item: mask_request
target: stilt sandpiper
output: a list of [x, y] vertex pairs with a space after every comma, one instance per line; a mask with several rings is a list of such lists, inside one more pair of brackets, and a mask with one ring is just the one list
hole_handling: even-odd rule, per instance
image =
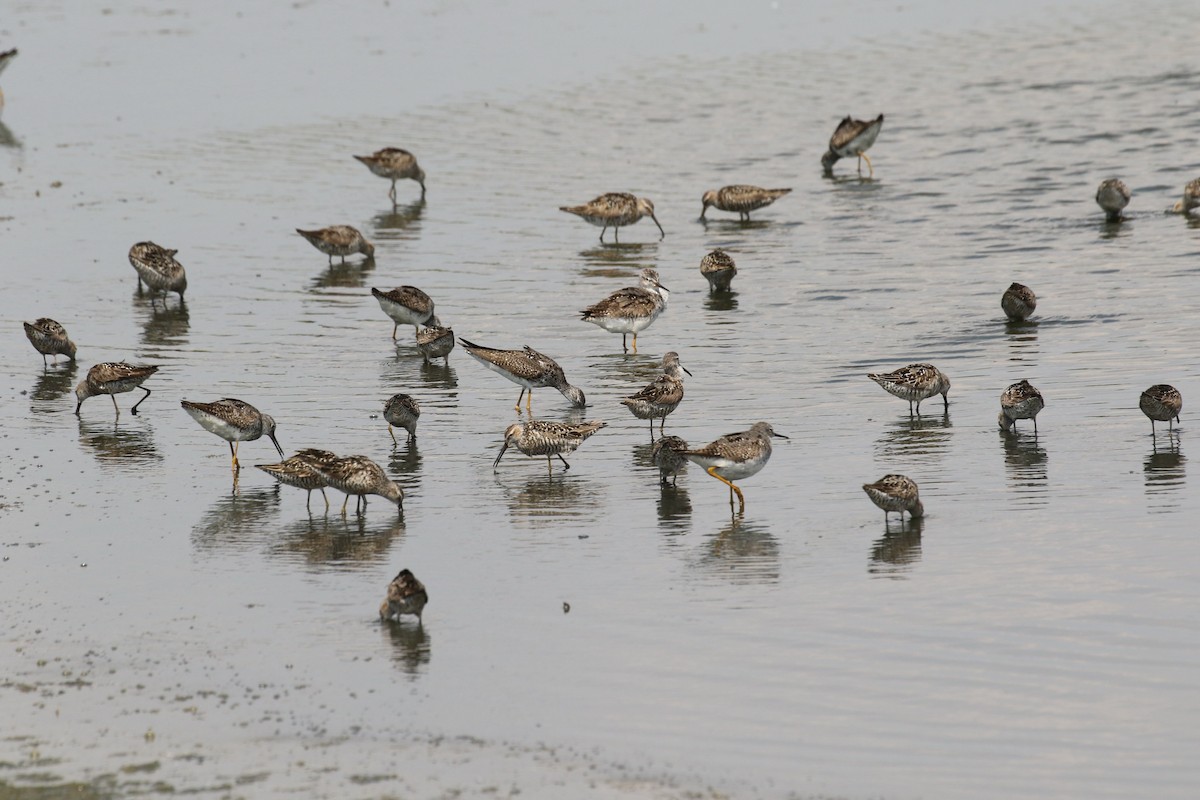
[[699, 270], [709, 283], [710, 291], [729, 291], [733, 277], [738, 273], [733, 258], [721, 249], [715, 249], [702, 258]]
[[422, 621], [422, 612], [428, 601], [428, 594], [424, 586], [409, 569], [402, 569], [388, 586], [386, 596], [380, 607], [379, 612], [381, 620], [393, 619], [399, 621], [400, 616], [405, 614], [417, 616], [419, 626]]
[[375, 250], [374, 245], [367, 241], [356, 228], [346, 225], [336, 225], [320, 229], [312, 230], [295, 229], [302, 236], [319, 251], [328, 255], [331, 267], [333, 255], [340, 256], [343, 264], [347, 255], [362, 253], [368, 259], [373, 259]]
[[1178, 423], [1182, 406], [1182, 400], [1181, 393], [1171, 385], [1161, 384], [1151, 386], [1140, 395], [1139, 407], [1152, 422], [1152, 436], [1155, 431], [1155, 421], [1169, 421], [1169, 430], [1173, 429], [1172, 419]]
[[386, 402], [383, 413], [383, 417], [388, 424], [389, 432], [393, 439], [394, 443], [398, 444], [393, 431], [393, 426], [404, 428], [408, 433], [408, 442], [415, 442], [417, 421], [421, 413], [418, 402], [408, 394], [399, 393], [394, 395]]
[[425, 172], [420, 168], [414, 155], [405, 149], [388, 147], [379, 150], [369, 156], [352, 156], [363, 164], [374, 174], [390, 180], [389, 198], [396, 203], [396, 181], [403, 179], [412, 179], [421, 185], [421, 197], [425, 198]]
[[1036, 416], [1045, 406], [1043, 397], [1039, 390], [1032, 385], [1026, 379], [1008, 386], [1001, 396], [1001, 409], [998, 419], [998, 424], [1002, 430], [1007, 431], [1012, 430], [1017, 419], [1029, 419], [1033, 421], [1035, 436], [1037, 432]]
[[634, 395], [625, 398], [620, 401], [638, 418], [650, 420], [651, 435], [653, 439], [653, 419], [660, 418], [660, 433], [662, 432], [666, 417], [677, 408], [684, 396], [683, 374], [692, 374], [680, 365], [678, 353], [673, 351], [665, 354], [663, 360], [663, 374]]
[[708, 207], [713, 206], [722, 211], [739, 213], [739, 221], [748, 222], [751, 211], [771, 205], [777, 199], [791, 192], [792, 188], [768, 189], [750, 185], [732, 185], [705, 192], [702, 198], [702, 211], [699, 219], [705, 220], [705, 215]]
[[1182, 199], [1175, 204], [1173, 211], [1177, 213], [1190, 214], [1192, 210], [1200, 206], [1200, 178], [1192, 180], [1185, 186]]
[[913, 412], [913, 403], [916, 402], [916, 415], [920, 415], [919, 406], [921, 401], [936, 394], [941, 394], [945, 405], [948, 409], [948, 399], [947, 394], [951, 386], [950, 381], [947, 376], [931, 364], [919, 363], [906, 366], [890, 373], [882, 374], [868, 374], [867, 377], [875, 382], [890, 394], [908, 401], [910, 405], [910, 416]]
[[689, 449], [688, 443], [680, 437], [672, 435], [673, 436], [663, 436], [654, 442], [651, 449], [651, 458], [660, 471], [660, 483], [665, 486], [668, 476], [672, 476], [672, 485], [675, 485], [679, 471], [688, 463], [683, 453]]
[[129, 252], [129, 260], [138, 275], [140, 291], [143, 281], [151, 292], [160, 291], [165, 295], [171, 292], [177, 292], [182, 300], [187, 286], [187, 280], [184, 268], [174, 257], [179, 250], [164, 248], [150, 241], [134, 243]]
[[140, 387], [145, 393], [130, 410], [136, 416], [138, 406], [152, 393], [141, 384], [158, 371], [159, 367], [132, 365], [122, 362], [105, 362], [97, 364], [90, 368], [85, 379], [78, 384], [75, 390], [77, 400], [76, 415], [80, 415], [80, 408], [84, 400], [90, 397], [102, 394], [110, 395], [118, 418], [119, 410], [115, 398], [115, 394], [128, 392]]
[[555, 388], [576, 407], [583, 408], [587, 404], [583, 391], [568, 383], [561, 367], [551, 358], [527, 346], [522, 350], [503, 350], [484, 347], [464, 339], [460, 342], [470, 355], [486, 367], [522, 387], [515, 407], [519, 411], [522, 398], [528, 390], [526, 408], [531, 411], [532, 388]]
[[448, 367], [448, 356], [455, 346], [455, 337], [451, 328], [442, 326], [435, 315], [431, 320], [431, 324], [427, 327], [419, 329], [415, 334], [417, 347], [421, 352], [426, 363], [435, 358], [444, 358]]
[[[330, 486], [346, 493], [341, 515], [345, 516], [349, 496], [356, 496], [356, 513], [365, 513], [367, 495], [372, 494], [381, 496], [397, 505], [402, 513], [403, 509], [403, 491], [394, 481], [389, 478], [382, 468], [368, 457], [361, 455], [354, 455], [317, 465], [317, 469], [324, 475]], [[361, 500], [361, 512], [358, 508]]]
[[731, 510], [735, 492], [739, 501], [739, 511], [744, 511], [745, 503], [743, 493], [732, 481], [746, 479], [759, 472], [767, 463], [772, 453], [771, 438], [789, 438], [776, 432], [768, 422], [757, 422], [749, 430], [725, 435], [699, 449], [684, 451], [683, 456], [702, 467], [711, 476], [729, 486]]
[[415, 331], [419, 333], [421, 324], [438, 324], [434, 315], [434, 303], [426, 293], [416, 287], [408, 286], [401, 286], [386, 292], [372, 287], [371, 292], [378, 302], [384, 313], [394, 321], [393, 340], [397, 339], [398, 324], [409, 324], [414, 326]]
[[282, 484], [307, 490], [306, 509], [310, 509], [311, 491], [320, 490], [325, 501], [326, 512], [329, 508], [329, 501], [324, 489], [328, 484], [323, 474], [316, 468], [316, 464], [336, 460], [336, 455], [329, 451], [319, 450], [303, 450], [279, 463], [271, 464], [260, 464], [255, 466], [273, 476]]
[[263, 413], [248, 403], [234, 398], [225, 398], [211, 403], [201, 403], [182, 400], [181, 406], [201, 427], [227, 441], [231, 450], [232, 468], [235, 472], [240, 470], [237, 454], [240, 441], [256, 441], [264, 435], [268, 436], [282, 458], [283, 451], [275, 436], [276, 424], [272, 417]]
[[1129, 204], [1131, 197], [1131, 191], [1121, 179], [1111, 178], [1100, 182], [1095, 198], [1097, 204], [1105, 211], [1107, 222], [1114, 223], [1122, 220], [1122, 210]]
[[864, 484], [862, 488], [874, 504], [885, 512], [885, 525], [889, 512], [899, 512], [903, 523], [904, 512], [908, 511], [912, 518], [924, 516], [923, 504], [920, 499], [917, 484], [907, 476], [889, 473], [873, 484]]
[[505, 430], [504, 443], [493, 465], [494, 471], [510, 444], [526, 455], [532, 457], [546, 455], [548, 468], [552, 472], [552, 457], [557, 455], [567, 469], [571, 468], [562, 455], [572, 453], [587, 439], [608, 424], [603, 421], [592, 421], [575, 424], [536, 420], [531, 420], [524, 423], [513, 423]]
[[614, 227], [614, 241], [619, 243], [618, 228], [636, 223], [644, 216], [649, 216], [660, 230], [660, 239], [666, 236], [655, 215], [653, 202], [646, 198], [639, 198], [629, 193], [606, 193], [583, 205], [566, 207], [560, 207], [561, 211], [577, 215], [593, 225], [603, 227], [600, 236], [601, 242], [608, 227]]
[[594, 324], [611, 333], [623, 333], [623, 352], [627, 352], [626, 335], [633, 333], [633, 352], [637, 353], [637, 334], [652, 324], [666, 307], [669, 290], [660, 283], [657, 271], [652, 268], [643, 268], [640, 274], [641, 286], [623, 288], [580, 312], [583, 320]]
[[46, 355], [54, 355], [56, 364], [58, 354], [65, 355], [71, 361], [75, 360], [76, 346], [69, 338], [65, 328], [55, 320], [48, 318], [39, 318], [33, 323], [23, 322], [25, 332], [30, 342], [43, 357], [44, 365], [46, 364]]
[[827, 174], [832, 174], [832, 167], [839, 159], [854, 156], [858, 157], [858, 172], [860, 176], [862, 159], [866, 161], [873, 179], [873, 167], [866, 152], [874, 143], [882, 127], [885, 115], [881, 114], [875, 119], [870, 121], [854, 120], [849, 115], [840, 122], [830, 140], [828, 150], [821, 159], [822, 166]]
[[1001, 306], [1008, 319], [1015, 322], [1024, 321], [1036, 308], [1036, 295], [1030, 288], [1020, 283], [1013, 282], [1003, 294], [1001, 300]]

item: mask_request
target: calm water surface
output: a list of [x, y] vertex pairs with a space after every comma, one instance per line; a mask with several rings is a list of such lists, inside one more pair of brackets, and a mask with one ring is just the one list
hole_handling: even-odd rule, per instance
[[[518, 60], [511, 82], [487, 76], [502, 58], [486, 47], [462, 74], [388, 68], [399, 45], [358, 18], [360, 32], [331, 44], [330, 9], [295, 9], [271, 18], [165, 13], [127, 7], [86, 21], [53, 8], [23, 8], [4, 35], [23, 54], [4, 76], [0, 228], [7, 267], [0, 316], [0, 597], [5, 607], [0, 795], [14, 787], [81, 785], [97, 796], [188, 791], [200, 796], [1193, 797], [1200, 773], [1198, 499], [1189, 481], [1190, 398], [1200, 397], [1200, 224], [1164, 212], [1200, 172], [1200, 69], [1187, 58], [1200, 13], [1190, 6], [1106, 4], [983, 25], [878, 19], [859, 31], [789, 10], [779, 25], [754, 14], [723, 50], [713, 34], [652, 16], [675, 35], [658, 56], [637, 32], [609, 71], [552, 35], [585, 23], [533, 14], [520, 35], [546, 34], [547, 59]], [[395, 343], [370, 290], [414, 283], [460, 336], [497, 347], [530, 344], [556, 357], [608, 425], [553, 474], [513, 450], [492, 470], [518, 389], [455, 349], [447, 366], [423, 364], [408, 331]], [[368, 455], [390, 470], [407, 494], [403, 516], [374, 499], [364, 517], [305, 512], [304, 495], [246, 468], [235, 486], [226, 445], [194, 424], [179, 399], [244, 398], [275, 417], [288, 452], [308, 445]], [[696, 445], [767, 419], [783, 434], [768, 468], [745, 483], [745, 516], [731, 516], [726, 490], [691, 467], [673, 488], [659, 488], [647, 427], [618, 402], [654, 376], [663, 351], [676, 349], [694, 377], [666, 429]], [[576, 312], [655, 266], [672, 292], [668, 311], [623, 355], [618, 337], [581, 322]], [[139, 415], [114, 417], [107, 398], [89, 399], [76, 419], [71, 388], [94, 362], [123, 359], [161, 365]], [[622, 231], [620, 246], [558, 209], [607, 191], [631, 191], [654, 199], [666, 238], [648, 222]], [[838, 117], [886, 112], [872, 180], [859, 180], [852, 162], [823, 179], [818, 160]], [[129, 244], [148, 238], [179, 249], [190, 289], [163, 307], [136, 293]], [[930, 360], [952, 377], [951, 407], [926, 402], [920, 419], [863, 376]], [[393, 64], [450, 63], [447, 48], [461, 22], [469, 41], [488, 39], [463, 9], [423, 9], [417, 39]], [[427, 203], [401, 182], [391, 209], [385, 183], [348, 158], [393, 143], [415, 151], [429, 175]], [[701, 192], [737, 181], [795, 192], [743, 224], [714, 211], [699, 223]], [[338, 222], [360, 227], [378, 246], [375, 262], [334, 266], [291, 231]], [[859, 487], [902, 471], [919, 482], [928, 516], [888, 527]], [[407, 566], [431, 594], [423, 629], [373, 618], [388, 579]], [[1028, 377], [1047, 401], [1037, 435], [1001, 436], [994, 423], [1007, 384]], [[64, 322], [79, 347], [79, 365], [42, 368], [18, 324], [44, 314]], [[1138, 393], [1168, 381], [1185, 394], [1183, 426], [1152, 439]], [[394, 446], [380, 417], [385, 398], [408, 391], [422, 402], [417, 444]], [[697, 266], [713, 246], [738, 260], [733, 295], [711, 297]], [[1117, 174], [1131, 186], [1130, 220], [1107, 225], [1091, 196]], [[1034, 319], [1006, 325], [998, 299], [1018, 279], [1039, 294]], [[542, 419], [579, 419], [559, 394], [538, 390], [533, 411]], [[100, 32], [68, 53], [49, 55], [54, 30]], [[275, 460], [269, 442], [241, 448], [244, 465]], [[248, 46], [250, 32], [280, 41], [278, 58]]]

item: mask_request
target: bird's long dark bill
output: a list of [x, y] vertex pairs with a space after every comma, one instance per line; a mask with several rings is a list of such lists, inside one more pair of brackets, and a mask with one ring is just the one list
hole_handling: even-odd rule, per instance
[[680, 365], [680, 367], [687, 375], [692, 376], [692, 374], [687, 368]]
[[273, 434], [268, 435], [276, 448], [281, 458], [284, 456], [284, 452], [281, 447], [276, 438]]
[[665, 231], [663, 230], [661, 225], [655, 216], [651, 215], [652, 220], [653, 220], [660, 231], [661, 237], [665, 237]]
[[784, 435], [779, 433], [775, 433], [773, 432], [772, 436], [778, 438], [790, 439], [790, 437]]
[[502, 447], [498, 455], [493, 464], [493, 469], [495, 470], [499, 463], [502, 457], [506, 451], [508, 445], [507, 440]]

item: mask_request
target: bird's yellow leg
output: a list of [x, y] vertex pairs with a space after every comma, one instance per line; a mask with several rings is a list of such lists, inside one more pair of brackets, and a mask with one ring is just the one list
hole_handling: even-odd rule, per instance
[[861, 153], [860, 158], [866, 161], [868, 165], [869, 171], [869, 177], [873, 178], [873, 167], [871, 163], [869, 156], [865, 153]]
[[706, 473], [729, 486], [731, 490], [731, 507], [732, 505], [732, 494], [736, 493], [740, 505], [744, 508], [744, 497], [741, 491], [735, 484], [716, 473], [717, 466], [707, 468]]
[[232, 468], [235, 473], [241, 469], [237, 458], [238, 442], [232, 441], [230, 443], [232, 462]]
[[526, 402], [526, 410], [531, 414], [532, 393], [532, 389], [529, 389], [527, 393]]
[[389, 433], [393, 439], [394, 444], [398, 445], [398, 441], [395, 436], [392, 425], [389, 423], [388, 427]]
[[341, 516], [346, 516], [347, 512], [347, 507], [349, 495], [348, 493], [345, 498], [341, 512]]
[[327, 495], [324, 488], [321, 489], [325, 502], [326, 513], [330, 506]]
[[632, 350], [636, 355], [637, 351], [637, 334], [636, 332], [633, 333]]

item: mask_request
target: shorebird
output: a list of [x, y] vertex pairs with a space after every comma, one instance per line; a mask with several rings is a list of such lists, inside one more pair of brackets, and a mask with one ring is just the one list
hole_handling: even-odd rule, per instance
[[395, 203], [396, 199], [396, 181], [403, 179], [412, 179], [421, 185], [421, 197], [425, 198], [425, 172], [420, 168], [414, 155], [405, 149], [388, 147], [379, 150], [369, 156], [352, 156], [363, 164], [374, 174], [390, 180], [389, 198]]
[[1172, 419], [1178, 423], [1182, 406], [1182, 398], [1180, 392], [1171, 385], [1161, 384], [1151, 386], [1140, 395], [1139, 407], [1152, 422], [1152, 436], [1155, 431], [1155, 421], [1168, 421], [1169, 430], [1173, 429]]
[[583, 205], [566, 207], [560, 207], [560, 210], [579, 216], [591, 224], [603, 227], [599, 238], [602, 243], [604, 234], [609, 226], [614, 227], [614, 242], [619, 242], [618, 229], [623, 226], [631, 225], [637, 222], [644, 216], [649, 216], [660, 230], [660, 240], [666, 235], [655, 215], [653, 203], [648, 198], [640, 198], [628, 193], [606, 193]]
[[408, 431], [408, 442], [415, 442], [417, 421], [421, 413], [418, 402], [408, 394], [399, 393], [394, 395], [386, 402], [383, 413], [383, 417], [388, 424], [389, 432], [395, 444], [399, 444], [393, 432], [393, 426], [401, 427]]
[[486, 367], [522, 387], [514, 408], [520, 412], [522, 398], [528, 390], [526, 408], [531, 410], [532, 389], [545, 387], [558, 389], [575, 407], [582, 408], [586, 405], [585, 395], [580, 389], [567, 382], [562, 368], [551, 358], [527, 346], [522, 350], [503, 350], [485, 347], [461, 338], [461, 343], [470, 355]]
[[381, 620], [393, 619], [398, 621], [401, 615], [407, 614], [417, 616], [419, 626], [422, 621], [422, 611], [428, 601], [428, 594], [424, 586], [409, 569], [402, 569], [388, 586], [385, 599], [380, 606], [379, 613]]
[[729, 291], [733, 277], [738, 273], [733, 258], [721, 249], [715, 249], [702, 258], [700, 265], [701, 273], [709, 283], [710, 291]]
[[597, 325], [606, 331], [614, 333], [622, 333], [623, 351], [627, 353], [626, 336], [633, 333], [633, 352], [637, 353], [637, 334], [652, 324], [666, 307], [669, 290], [660, 283], [657, 271], [652, 268], [643, 268], [640, 274], [641, 287], [625, 287], [580, 312], [583, 320]]
[[1107, 221], [1111, 223], [1122, 221], [1122, 210], [1130, 203], [1131, 193], [1126, 184], [1119, 179], [1111, 178], [1100, 182], [1095, 198], [1097, 204], [1105, 211]]
[[337, 456], [330, 451], [310, 449], [301, 451], [279, 463], [254, 465], [259, 469], [273, 476], [282, 484], [307, 490], [306, 509], [310, 509], [311, 494], [313, 490], [321, 490], [327, 511], [330, 505], [325, 489], [328, 484], [323, 474], [316, 468], [317, 464], [334, 460]]
[[[353, 455], [324, 463], [316, 464], [316, 467], [328, 481], [328, 485], [344, 492], [346, 496], [341, 513], [345, 516], [349, 496], [356, 496], [356, 513], [365, 513], [366, 505], [366, 495], [373, 494], [381, 496], [397, 505], [403, 514], [403, 490], [389, 478], [382, 468], [368, 457], [361, 455]], [[360, 512], [358, 500], [362, 505]]]
[[[0, 53], [0, 72], [1, 74], [4, 70], [18, 54], [18, 50], [15, 48], [11, 49]], [[0, 91], [0, 109], [2, 109], [4, 104], [4, 96], [2, 91]]]
[[562, 455], [572, 453], [587, 439], [608, 424], [603, 421], [594, 421], [575, 424], [536, 420], [531, 420], [525, 423], [513, 423], [505, 430], [504, 443], [492, 466], [495, 472], [502, 457], [510, 445], [514, 446], [524, 454], [531, 457], [546, 455], [548, 470], [552, 473], [552, 457], [557, 455], [567, 469], [571, 468]]
[[71, 361], [75, 360], [76, 346], [69, 338], [65, 328], [55, 320], [48, 318], [39, 318], [33, 323], [23, 322], [24, 330], [29, 340], [36, 350], [43, 355], [44, 366], [46, 363], [46, 355], [54, 355], [57, 364], [57, 354], [63, 354]]
[[225, 398], [209, 403], [204, 403], [181, 400], [181, 406], [200, 426], [228, 442], [232, 459], [232, 469], [236, 472], [240, 470], [237, 454], [240, 441], [254, 441], [265, 435], [269, 437], [282, 458], [283, 451], [275, 436], [276, 424], [272, 417], [262, 413], [252, 405], [237, 399]]
[[676, 482], [678, 472], [686, 465], [687, 461], [683, 454], [689, 447], [686, 441], [680, 437], [672, 435], [673, 436], [664, 436], [655, 441], [651, 449], [651, 458], [660, 471], [660, 483], [665, 486], [668, 475], [672, 476], [672, 486]]
[[345, 263], [346, 256], [358, 253], [364, 254], [367, 259], [373, 259], [375, 248], [357, 229], [347, 225], [336, 225], [320, 229], [312, 230], [295, 229], [302, 236], [317, 249], [329, 257], [328, 263], [332, 267], [332, 257], [336, 255], [341, 257], [341, 263]]
[[1175, 204], [1173, 211], [1177, 213], [1190, 214], [1192, 210], [1200, 206], [1200, 177], [1191, 181], [1185, 186], [1182, 199]]
[[948, 409], [948, 399], [947, 394], [951, 386], [949, 378], [934, 366], [926, 363], [919, 363], [909, 365], [886, 374], [868, 374], [867, 377], [875, 382], [890, 394], [908, 401], [910, 405], [910, 416], [913, 412], [913, 403], [916, 402], [916, 413], [919, 417], [919, 406], [921, 401], [936, 394], [941, 394], [945, 405]]
[[912, 518], [924, 516], [923, 504], [920, 499], [917, 484], [908, 477], [897, 474], [887, 474], [873, 484], [864, 484], [862, 488], [874, 504], [885, 512], [885, 526], [888, 513], [894, 511], [900, 513], [902, 523], [904, 512], [908, 511]]
[[705, 192], [702, 198], [702, 211], [699, 219], [705, 220], [705, 215], [708, 207], [713, 206], [722, 211], [738, 213], [740, 221], [748, 222], [751, 211], [771, 205], [777, 199], [791, 192], [792, 188], [768, 189], [750, 185], [732, 185]]
[[77, 402], [75, 413], [79, 417], [82, 402], [90, 397], [107, 393], [111, 398], [118, 418], [119, 410], [115, 398], [115, 394], [128, 392], [140, 387], [146, 394], [132, 406], [131, 413], [136, 415], [138, 406], [152, 393], [141, 384], [159, 370], [158, 366], [146, 366], [132, 365], [122, 362], [105, 362], [97, 364], [90, 368], [85, 379], [76, 386], [75, 391]]
[[746, 479], [757, 473], [766, 465], [772, 453], [771, 438], [789, 438], [776, 432], [768, 422], [757, 422], [749, 430], [725, 435], [697, 450], [685, 450], [682, 456], [702, 467], [711, 476], [729, 486], [731, 510], [735, 492], [739, 501], [739, 511], [744, 511], [745, 503], [743, 493], [732, 481]]
[[634, 395], [624, 398], [620, 402], [628, 408], [638, 419], [650, 419], [651, 434], [653, 439], [653, 419], [660, 418], [660, 433], [662, 432], [666, 417], [677, 408], [684, 396], [683, 374], [692, 375], [687, 369], [681, 366], [678, 353], [672, 351], [665, 354], [663, 360], [664, 373]]
[[394, 321], [393, 340], [397, 339], [398, 324], [411, 324], [419, 334], [421, 325], [428, 324], [436, 326], [440, 324], [434, 314], [434, 303], [426, 293], [416, 287], [408, 286], [401, 286], [386, 292], [372, 287], [371, 292], [378, 302], [384, 313]]
[[1036, 295], [1030, 288], [1020, 283], [1013, 282], [1003, 294], [1001, 300], [1001, 307], [1010, 320], [1016, 322], [1024, 321], [1036, 308]]
[[866, 160], [873, 179], [873, 167], [866, 152], [874, 143], [881, 129], [885, 116], [881, 114], [875, 119], [870, 121], [854, 120], [848, 115], [840, 122], [830, 140], [828, 149], [821, 159], [822, 166], [827, 174], [832, 174], [832, 167], [839, 159], [854, 156], [858, 157], [858, 172], [861, 176], [861, 161]]
[[171, 292], [177, 292], [182, 300], [187, 286], [187, 280], [184, 268], [174, 257], [179, 250], [165, 248], [151, 241], [137, 242], [131, 247], [128, 255], [130, 263], [138, 274], [138, 287], [140, 292], [143, 281], [151, 292], [160, 291], [165, 295]]
[[426, 363], [435, 358], [444, 358], [448, 367], [448, 356], [455, 346], [455, 337], [451, 328], [441, 326], [439, 322], [430, 324], [427, 328], [418, 329], [415, 335], [417, 347], [421, 352]]
[[1014, 429], [1016, 419], [1033, 419], [1035, 436], [1037, 432], [1036, 416], [1045, 406], [1043, 397], [1039, 390], [1032, 385], [1026, 379], [1008, 386], [1001, 396], [1001, 409], [998, 419], [998, 424], [1002, 430], [1007, 431]]

